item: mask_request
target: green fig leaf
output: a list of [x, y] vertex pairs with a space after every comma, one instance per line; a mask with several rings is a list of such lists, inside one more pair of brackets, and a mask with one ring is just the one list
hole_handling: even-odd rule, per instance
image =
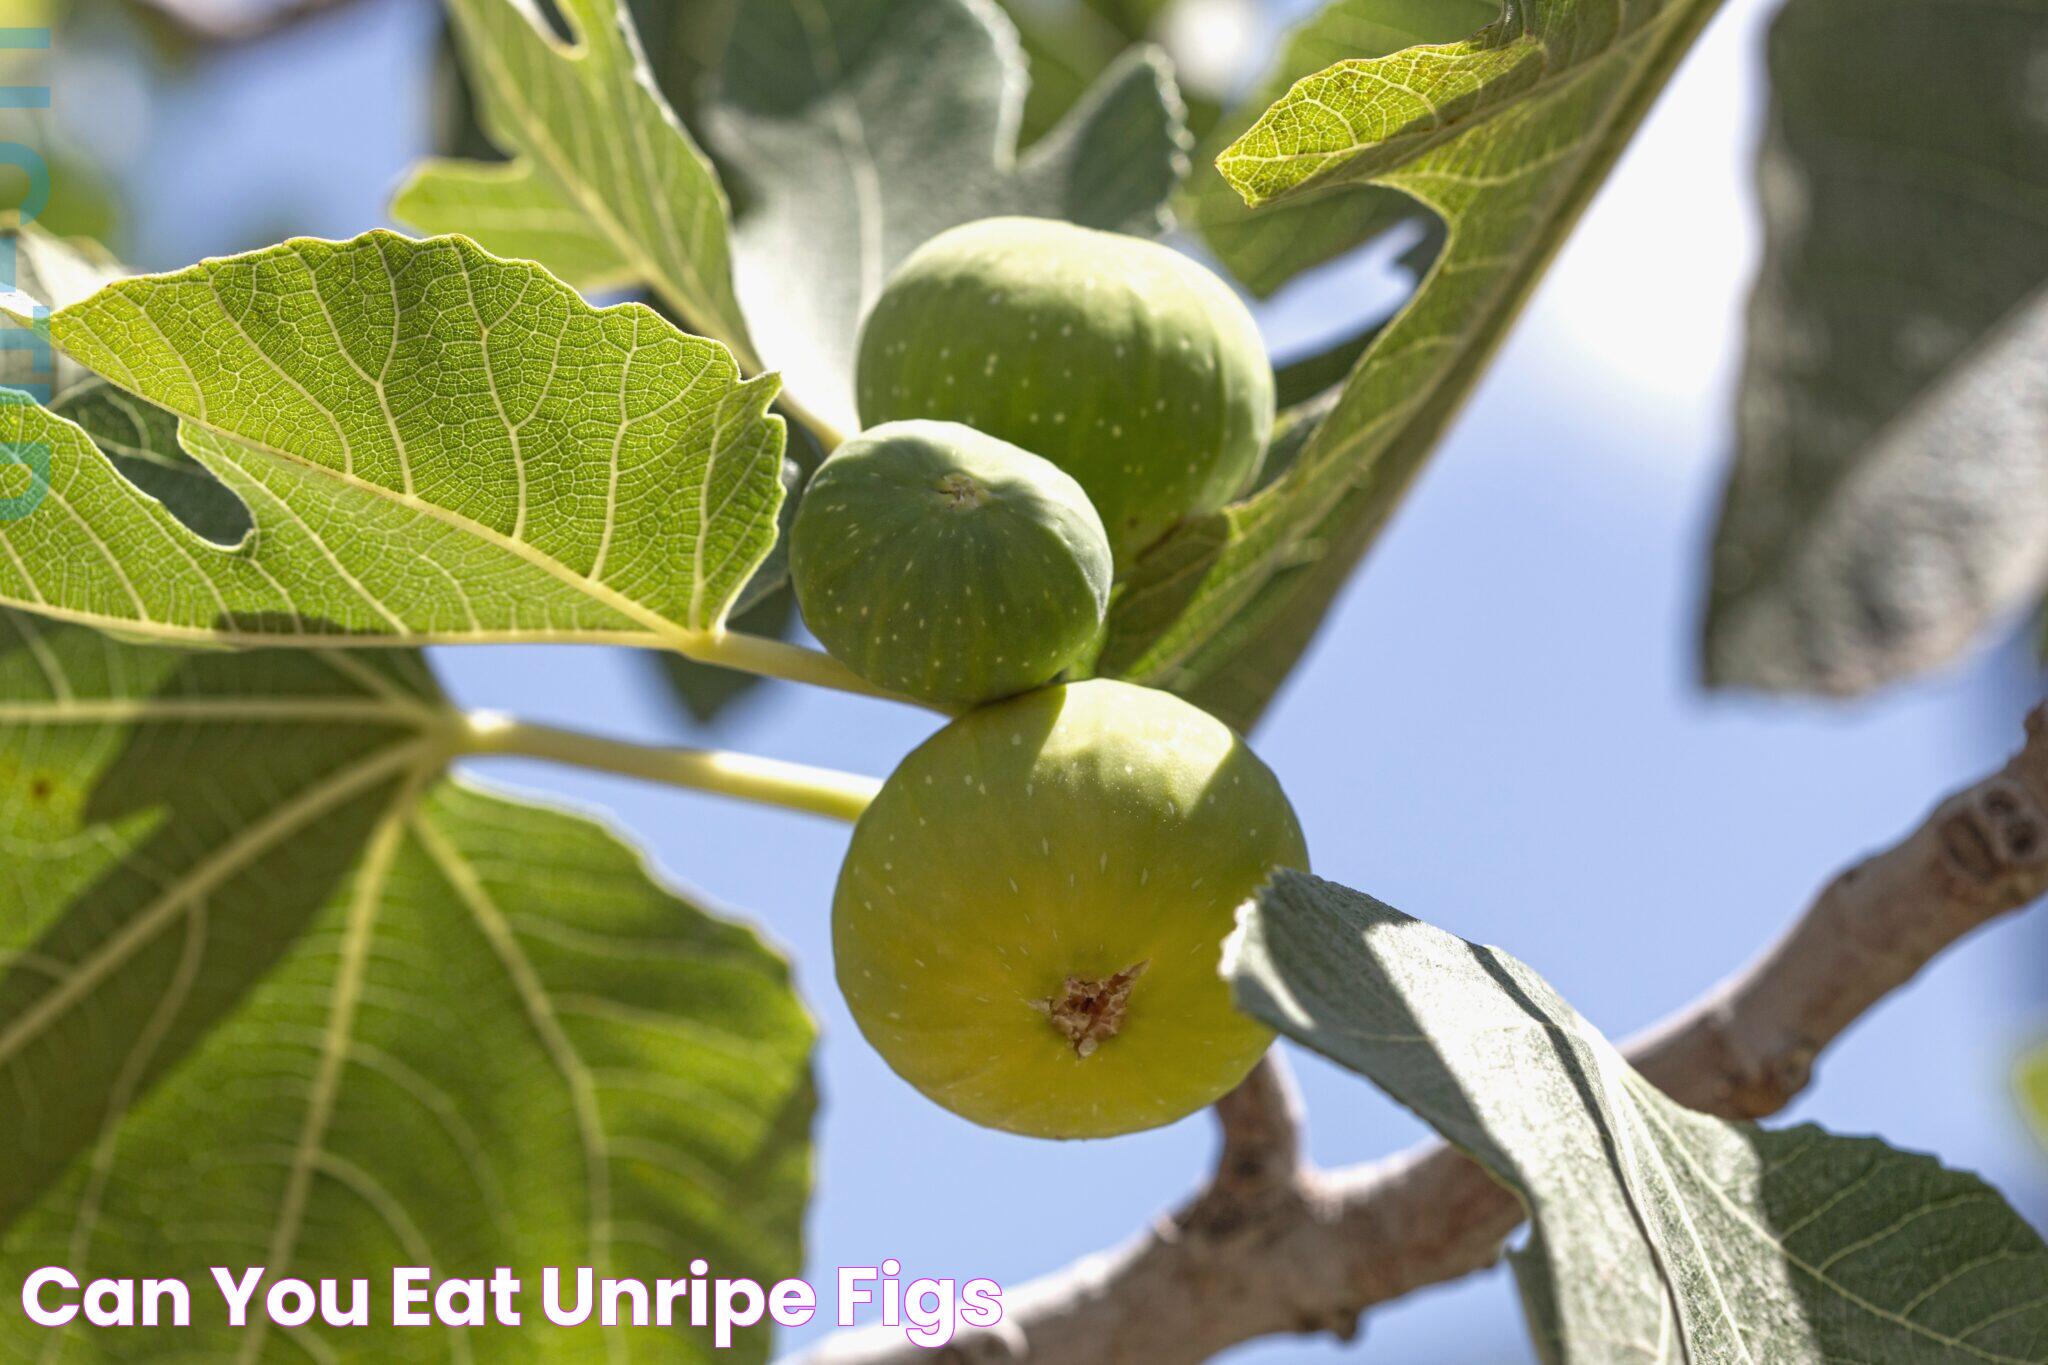
[[422, 162], [392, 205], [393, 217], [429, 232], [459, 232], [485, 244], [491, 251], [509, 258], [535, 261], [586, 295], [624, 291], [642, 283], [642, 272], [589, 216], [565, 202], [552, 180], [528, 161], [486, 162], [449, 158]]
[[[120, 645], [97, 633], [0, 611], [0, 834], [9, 912], [0, 929], [0, 1148], [0, 1279], [55, 1263], [81, 1276], [176, 1276], [196, 1285], [181, 1352], [207, 1360], [263, 1354], [257, 1329], [228, 1329], [207, 1267], [266, 1265], [269, 1278], [367, 1278], [382, 1302], [392, 1265], [424, 1265], [447, 1277], [553, 1265], [653, 1279], [702, 1254], [727, 1274], [772, 1279], [797, 1273], [808, 1168], [811, 1028], [780, 960], [756, 936], [657, 884], [635, 853], [591, 820], [487, 795], [444, 775], [461, 725], [413, 652], [188, 651]], [[303, 1353], [334, 1361], [563, 1360], [605, 1346], [606, 1328], [486, 1327], [450, 1335], [393, 1328], [380, 1310], [366, 1327], [293, 1331]], [[0, 1354], [130, 1360], [137, 1347], [119, 1332], [47, 1329], [0, 1314]], [[723, 1360], [704, 1331], [640, 1329], [609, 1342], [621, 1360]], [[740, 1341], [741, 1359], [766, 1359], [765, 1333]]]
[[1115, 63], [1059, 125], [1026, 151], [1016, 147], [1025, 78], [1014, 29], [993, 6], [960, 0], [749, 0], [738, 13], [716, 95], [706, 110], [712, 144], [735, 171], [735, 191], [744, 205], [737, 236], [739, 290], [767, 361], [785, 375], [792, 396], [834, 428], [856, 429], [852, 371], [859, 323], [893, 268], [925, 239], [966, 221], [1008, 214], [1061, 219], [1097, 228], [1149, 234], [1164, 227], [1167, 201], [1188, 167], [1178, 96], [1163, 58], [1154, 49], [1138, 48]]
[[[1508, 20], [1470, 41], [1346, 66], [1345, 84], [1409, 74], [1495, 71], [1490, 93], [1464, 101], [1455, 129], [1388, 131], [1408, 161], [1391, 165], [1392, 152], [1361, 157], [1387, 185], [1416, 199], [1443, 220], [1449, 239], [1412, 299], [1370, 344], [1331, 409], [1284, 474], [1224, 512], [1188, 523], [1138, 560], [1113, 608], [1100, 671], [1214, 702], [1210, 680], [1228, 677], [1223, 717], [1243, 729], [1257, 721], [1470, 392], [1547, 265], [1714, 6], [1716, 0], [1662, 0], [1657, 6], [1552, 0], [1536, 5], [1522, 37], [1512, 37]], [[1222, 167], [1246, 198], [1271, 199], [1310, 179], [1302, 163], [1226, 156]], [[1519, 51], [1546, 52], [1569, 36], [1573, 79], [1531, 78]], [[1277, 108], [1286, 110], [1310, 82], [1302, 82]], [[1275, 136], [1271, 113], [1259, 139]]]
[[1221, 262], [1245, 287], [1261, 297], [1269, 296], [1301, 272], [1334, 259], [1400, 224], [1428, 218], [1428, 211], [1409, 196], [1389, 187], [1369, 185], [1334, 192], [1327, 198], [1277, 204], [1258, 210], [1249, 208], [1229, 182], [1209, 168], [1296, 82], [1345, 59], [1382, 57], [1416, 45], [1448, 42], [1479, 30], [1500, 16], [1500, 0], [1332, 0], [1288, 34], [1274, 63], [1237, 112], [1225, 118], [1203, 141], [1197, 165], [1177, 203], [1181, 221], [1199, 234]]
[[125, 476], [163, 503], [182, 523], [219, 545], [235, 545], [250, 528], [246, 508], [179, 446], [177, 417], [103, 381], [53, 344], [47, 323], [53, 309], [80, 302], [129, 272], [94, 243], [63, 241], [32, 226], [0, 233], [0, 250], [14, 250], [18, 288], [0, 304], [0, 387], [13, 387], [89, 432]]
[[116, 469], [80, 426], [26, 404], [0, 404], [0, 438], [50, 451], [49, 493], [42, 508], [0, 526], [0, 601], [165, 642], [316, 643], [343, 635], [393, 642], [575, 640], [690, 646], [719, 632], [731, 603], [773, 546], [781, 494], [782, 420], [767, 415], [774, 380], [741, 381], [725, 347], [685, 335], [639, 304], [596, 310], [534, 265], [496, 260], [460, 238], [419, 242], [375, 232], [342, 244], [301, 240], [164, 276], [125, 280], [54, 316], [51, 329], [65, 350], [132, 393], [183, 419], [182, 445], [246, 507], [254, 531], [230, 547], [196, 534]]
[[535, 259], [583, 288], [641, 280], [688, 325], [729, 345], [747, 370], [759, 369], [732, 286], [729, 207], [712, 166], [661, 96], [622, 0], [560, 0], [558, 10], [574, 31], [573, 46], [557, 39], [536, 9], [520, 0], [448, 0], [484, 130], [515, 159], [510, 165], [432, 160], [417, 170], [393, 204], [395, 218], [429, 233], [464, 233], [504, 256]]
[[2041, 116], [2040, 74], [2048, 53], [2048, 0], [2018, 0], [1957, 10], [1906, 0], [1790, 0], [1773, 24], [1768, 49], [1774, 84], [1761, 161], [1766, 250], [1752, 298], [1735, 461], [1715, 545], [1704, 659], [1714, 684], [1837, 694], [1860, 692], [1952, 660], [1994, 622], [2020, 615], [2048, 585], [2048, 174], [2048, 121]]
[[[1598, 6], [1575, 0], [1503, 6], [1493, 23], [1462, 41], [1410, 47], [1384, 55], [1355, 55], [1299, 80], [1218, 158], [1218, 167], [1249, 204], [1258, 206], [1289, 195], [1371, 181], [1454, 137], [1567, 86], [1664, 25], [1674, 7], [1668, 0], [1623, 0]], [[1397, 36], [1414, 18], [1411, 14], [1366, 32], [1374, 46]]]
[[[645, 56], [646, 65], [661, 96], [702, 147], [698, 100], [707, 75], [716, 69], [738, 0], [626, 0], [626, 8]], [[447, 160], [422, 164], [443, 172], [486, 167], [503, 161], [492, 139], [482, 125], [474, 81], [464, 69], [451, 25], [437, 53], [439, 148], [450, 155]], [[506, 230], [516, 230], [523, 198], [507, 193], [501, 203], [476, 206]], [[557, 197], [544, 204], [547, 211], [565, 210], [570, 219], [582, 216]], [[566, 268], [570, 261], [544, 261], [557, 276], [574, 281]], [[460, 206], [460, 199], [450, 202], [451, 211]], [[526, 206], [537, 210], [544, 206], [529, 202]]]
[[1511, 1256], [1542, 1359], [1564, 1365], [1676, 1360], [1702, 1365], [2048, 1361], [2048, 1245], [1983, 1181], [1870, 1139], [1841, 1138], [1809, 1125], [1773, 1131], [1698, 1114], [1667, 1098], [1527, 966], [1497, 949], [1465, 942], [1344, 887], [1285, 872], [1249, 908], [1224, 964], [1243, 1008], [1295, 1040], [1378, 1084], [1517, 1194], [1534, 1224], [1527, 1247]]

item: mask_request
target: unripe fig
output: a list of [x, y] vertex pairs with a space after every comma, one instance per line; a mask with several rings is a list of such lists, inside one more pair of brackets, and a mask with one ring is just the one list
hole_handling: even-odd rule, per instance
[[918, 248], [891, 278], [864, 325], [857, 361], [858, 408], [866, 423], [916, 417], [958, 420], [1035, 451], [1072, 474], [1094, 500], [1120, 564], [1185, 517], [1216, 509], [1246, 487], [1254, 476], [1274, 422], [1273, 372], [1252, 318], [1232, 290], [1192, 259], [1154, 242], [1043, 220], [998, 217], [951, 229]]
[[1102, 627], [1112, 575], [1111, 556], [1101, 521], [1076, 480], [1032, 453], [954, 422], [910, 421], [881, 425], [845, 443], [814, 474], [791, 528], [791, 575], [806, 624], [835, 658], [880, 687], [943, 705], [973, 705], [1036, 687], [1054, 678], [1089, 647]]
[[1215, 1100], [1242, 1079], [1272, 1040], [1268, 1029], [1234, 1009], [1218, 964], [1237, 909], [1276, 868], [1307, 866], [1301, 830], [1275, 777], [1226, 725], [1167, 693], [1096, 679], [1044, 689], [964, 715], [906, 757], [858, 822], [839, 880], [832, 914], [837, 977], [861, 1031], [897, 1073], [940, 1105], [985, 1126], [1047, 1138], [1103, 1137], [1163, 1125]]

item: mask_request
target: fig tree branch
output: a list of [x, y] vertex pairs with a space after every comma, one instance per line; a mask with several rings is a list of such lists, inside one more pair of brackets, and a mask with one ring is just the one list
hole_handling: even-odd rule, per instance
[[[1291, 1092], [1276, 1066], [1268, 1064], [1217, 1107], [1224, 1131], [1223, 1158], [1208, 1187], [1126, 1243], [1010, 1291], [999, 1327], [958, 1337], [942, 1351], [920, 1350], [889, 1330], [837, 1334], [798, 1358], [801, 1365], [895, 1365], [899, 1362], [1027, 1362], [1031, 1365], [1192, 1365], [1244, 1341], [1275, 1334], [1325, 1332], [1350, 1338], [1367, 1308], [1490, 1265], [1523, 1215], [1514, 1197], [1456, 1151], [1438, 1142], [1359, 1167], [1324, 1172], [1297, 1161]], [[1966, 933], [2048, 895], [2048, 707], [2028, 716], [2025, 744], [2001, 770], [1950, 796], [1903, 840], [1838, 874], [1783, 937], [1748, 967], [1627, 1047], [1632, 1063], [1675, 1099], [1709, 1113], [1746, 1120], [1775, 1113], [1807, 1085], [1817, 1054], [1861, 1016]], [[1254, 1179], [1235, 1155], [1264, 1152], [1277, 1179]]]
[[1282, 1052], [1270, 1051], [1237, 1088], [1214, 1105], [1222, 1140], [1211, 1192], [1223, 1192], [1233, 1199], [1247, 1198], [1260, 1190], [1290, 1186], [1298, 1176], [1302, 1158], [1303, 1108], [1299, 1091]]

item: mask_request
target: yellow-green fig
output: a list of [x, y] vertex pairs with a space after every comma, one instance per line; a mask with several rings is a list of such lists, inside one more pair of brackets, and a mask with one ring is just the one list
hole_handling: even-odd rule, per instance
[[1143, 239], [1037, 219], [997, 217], [951, 229], [919, 247], [892, 276], [862, 328], [856, 372], [860, 416], [867, 424], [912, 417], [957, 420], [1036, 452], [1076, 477], [1099, 511], [1120, 565], [1184, 518], [1219, 508], [1252, 481], [1273, 427], [1275, 399], [1271, 366], [1251, 315], [1224, 282], [1182, 253]]
[[968, 706], [1023, 691], [1055, 678], [1096, 640], [1104, 619], [1112, 575], [1110, 550], [1099, 518], [1075, 480], [1032, 453], [953, 422], [906, 421], [878, 426], [845, 443], [813, 476], [790, 531], [791, 574], [805, 622], [833, 656], [877, 686], [941, 705]]
[[1108, 680], [1044, 688], [957, 718], [905, 759], [858, 822], [835, 894], [833, 925], [837, 977], [862, 1032], [896, 1072], [940, 1105], [987, 1127], [1062, 1139], [1110, 1136], [1169, 1123], [1215, 1100], [1241, 1080], [1271, 1042], [1269, 1030], [1234, 1009], [1218, 963], [1237, 910], [1275, 869], [1307, 867], [1299, 824], [1275, 776], [1227, 726], [1172, 695]]

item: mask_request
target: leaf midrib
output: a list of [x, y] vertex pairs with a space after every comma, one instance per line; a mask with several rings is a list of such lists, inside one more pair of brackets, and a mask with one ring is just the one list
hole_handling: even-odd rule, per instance
[[[569, 1038], [545, 985], [511, 926], [474, 867], [441, 832], [415, 813], [411, 821], [414, 836], [460, 899], [503, 968], [544, 1051], [569, 1091], [585, 1165], [588, 1238], [593, 1261], [601, 1261], [610, 1254], [613, 1221], [609, 1141], [599, 1106], [595, 1080], [587, 1064]], [[607, 1332], [607, 1347], [616, 1351], [620, 1339]]]
[[[351, 1046], [356, 1012], [393, 861], [402, 845], [406, 818], [430, 772], [424, 767], [402, 785], [380, 817], [367, 849], [346, 919], [341, 956], [329, 994], [329, 1010], [305, 1116], [286, 1180], [264, 1265], [281, 1277], [292, 1264], [315, 1169], [325, 1144]], [[237, 1359], [245, 1365], [261, 1358], [270, 1319], [265, 1314], [245, 1336]]]
[[1650, 1104], [1636, 1102], [1633, 1107], [1666, 1135], [1668, 1147], [1675, 1151], [1702, 1188], [1738, 1222], [1789, 1265], [1860, 1310], [1908, 1332], [1993, 1365], [2037, 1365], [2033, 1360], [1990, 1352], [1907, 1319], [1864, 1298], [1792, 1252], [1767, 1229], [1758, 1224], [1745, 1209], [1730, 1199], [1695, 1159], [1683, 1139]]
[[[224, 442], [337, 481], [372, 498], [387, 501], [459, 531], [508, 554], [621, 615], [644, 624], [651, 636], [679, 647], [699, 647], [711, 638], [711, 633], [679, 624], [598, 580], [594, 580], [529, 544], [445, 507], [333, 467], [221, 429], [199, 419], [186, 418]], [[698, 538], [701, 542], [708, 528], [699, 527]], [[478, 638], [457, 632], [457, 639]], [[577, 631], [574, 638], [590, 638]], [[715, 455], [707, 455], [707, 460], [715, 463]]]

